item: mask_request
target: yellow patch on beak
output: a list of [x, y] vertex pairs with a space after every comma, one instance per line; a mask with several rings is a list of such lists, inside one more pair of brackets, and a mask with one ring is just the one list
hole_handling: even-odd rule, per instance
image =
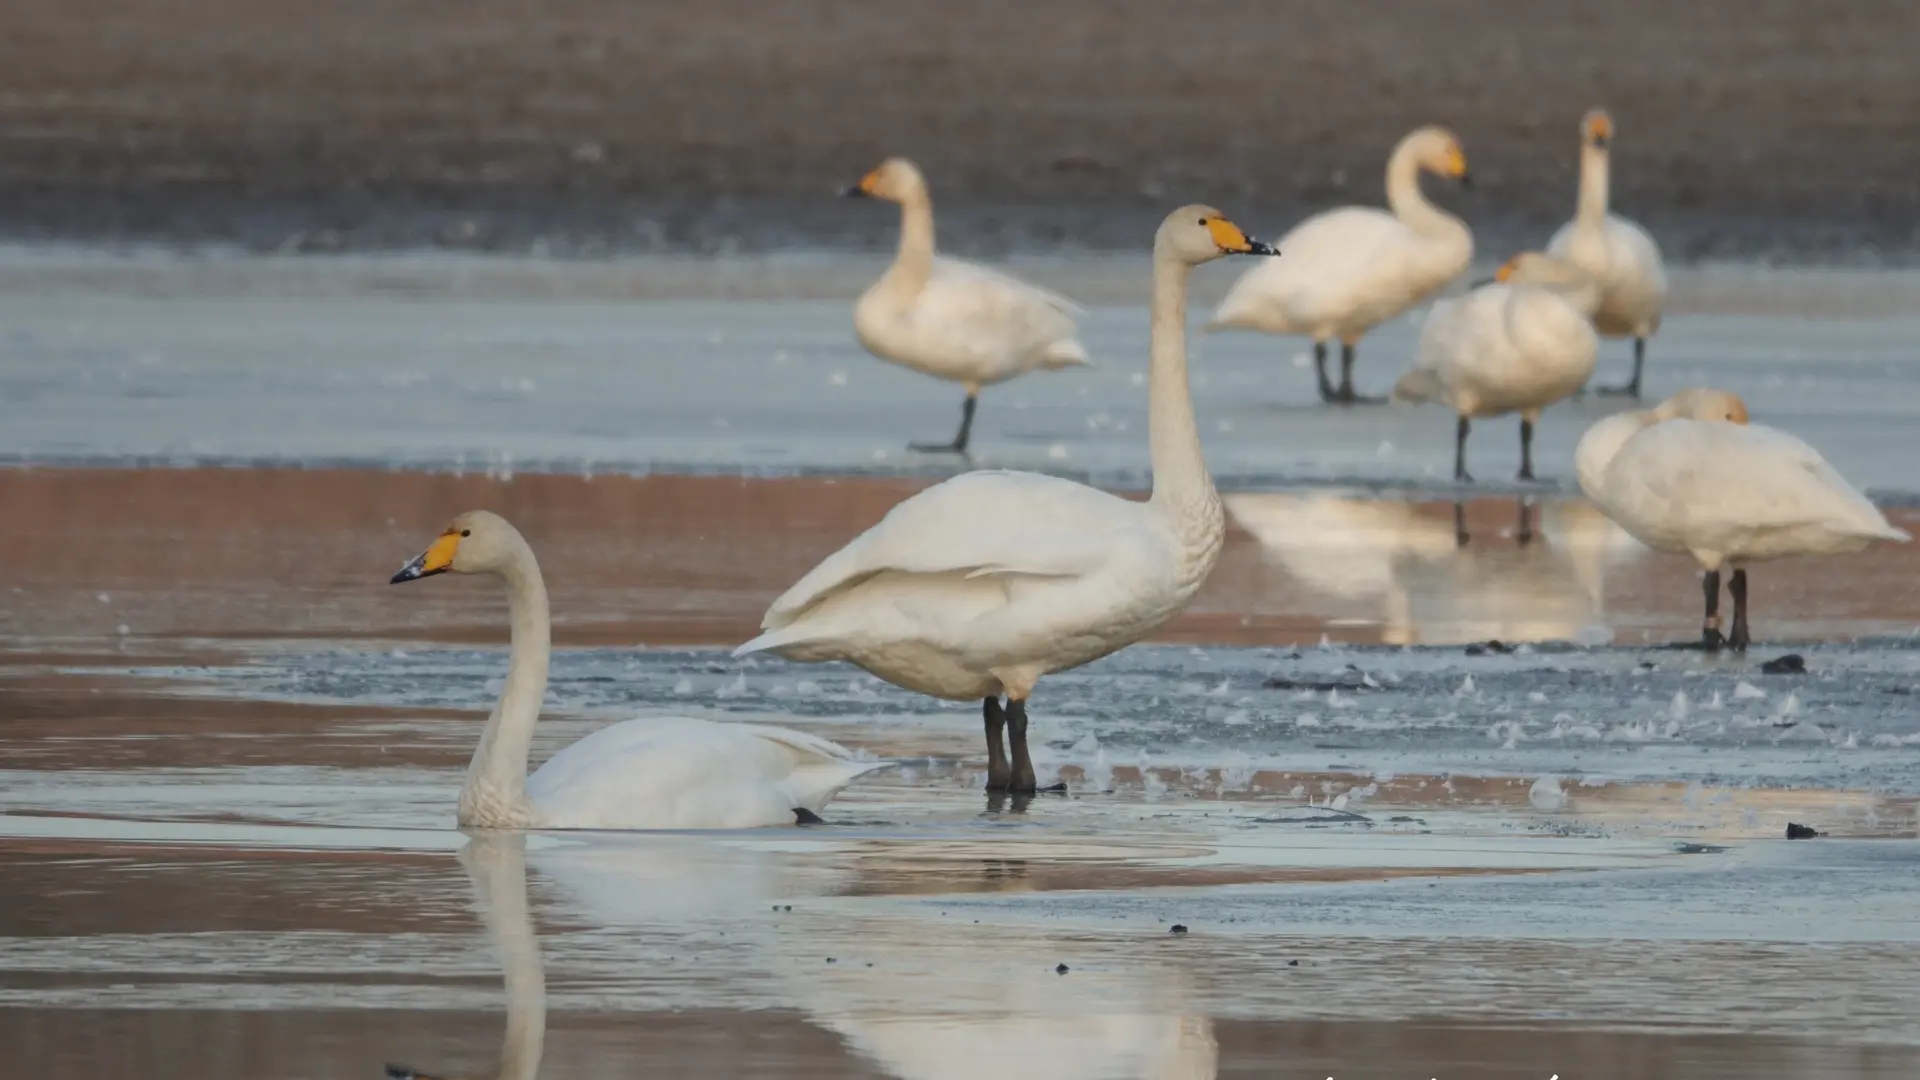
[[1587, 133], [1590, 140], [1603, 140], [1610, 139], [1613, 134], [1613, 126], [1610, 118], [1604, 115], [1596, 115], [1589, 120]]
[[874, 194], [880, 182], [880, 169], [875, 169], [865, 175], [856, 186], [857, 190], [866, 195], [870, 196]]
[[422, 559], [422, 571], [428, 573], [436, 573], [449, 569], [454, 560], [461, 537], [457, 531], [450, 530], [436, 539], [425, 552]]
[[1494, 276], [1496, 281], [1504, 283], [1508, 281], [1517, 270], [1519, 260], [1517, 257], [1506, 261], [1496, 272]]
[[1456, 143], [1448, 147], [1444, 160], [1444, 174], [1451, 178], [1458, 178], [1466, 176], [1469, 171], [1467, 159], [1461, 147]]
[[1254, 251], [1253, 244], [1241, 229], [1226, 219], [1219, 217], [1210, 217], [1205, 224], [1214, 242], [1223, 252], [1244, 254]]

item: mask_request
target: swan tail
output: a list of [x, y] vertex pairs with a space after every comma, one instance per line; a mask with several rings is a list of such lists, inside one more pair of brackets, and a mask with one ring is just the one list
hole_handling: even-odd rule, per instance
[[1052, 343], [1043, 350], [1040, 365], [1050, 370], [1058, 370], [1078, 366], [1092, 366], [1092, 361], [1084, 346], [1077, 339], [1069, 338]]
[[1401, 376], [1394, 386], [1392, 396], [1395, 400], [1416, 403], [1436, 401], [1441, 397], [1444, 389], [1439, 378], [1433, 371], [1424, 369], [1414, 369]]
[[798, 624], [790, 624], [768, 630], [734, 649], [731, 655], [736, 658], [756, 653], [771, 652], [780, 655], [783, 650], [817, 640], [821, 635], [814, 629]]

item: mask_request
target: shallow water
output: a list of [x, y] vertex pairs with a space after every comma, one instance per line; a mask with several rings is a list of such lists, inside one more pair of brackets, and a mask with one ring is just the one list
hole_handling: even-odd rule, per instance
[[[1686, 561], [1645, 553], [1567, 493], [1567, 454], [1581, 424], [1616, 404], [1592, 398], [1548, 415], [1540, 460], [1559, 485], [1483, 485], [1454, 512], [1449, 419], [1437, 411], [1319, 411], [1289, 346], [1241, 336], [1207, 340], [1195, 383], [1234, 527], [1214, 578], [1163, 640], [1047, 680], [1035, 700], [1036, 763], [1070, 794], [1008, 801], [983, 795], [977, 709], [904, 695], [852, 669], [727, 657], [779, 588], [951, 463], [903, 458], [899, 446], [951, 424], [952, 393], [857, 354], [839, 302], [753, 283], [747, 300], [608, 301], [606, 266], [562, 271], [547, 300], [525, 299], [524, 265], [406, 268], [414, 287], [302, 265], [308, 300], [236, 286], [231, 265], [130, 269], [85, 261], [49, 286], [0, 266], [0, 452], [27, 465], [0, 478], [0, 1076], [373, 1076], [390, 1059], [436, 1074], [939, 1078], [1021, 1070], [1068, 1077], [1912, 1077], [1920, 1063], [1911, 1005], [1920, 994], [1920, 729], [1911, 545], [1754, 571], [1755, 654], [1717, 657], [1653, 647], [1698, 632], [1698, 581]], [[710, 835], [464, 837], [451, 827], [455, 791], [504, 666], [501, 604], [486, 582], [384, 583], [448, 515], [477, 504], [500, 508], [527, 529], [552, 586], [560, 649], [535, 759], [616, 718], [674, 714], [798, 725], [896, 763], [835, 802], [831, 827]], [[1723, 383], [1900, 504], [1919, 496], [1901, 456], [1919, 403], [1900, 284], [1877, 280], [1873, 313], [1725, 276], [1701, 278], [1654, 351], [1653, 384]], [[986, 394], [978, 457], [1136, 485], [1144, 468], [1139, 309], [1115, 305], [1090, 319], [1099, 371], [1036, 377]], [[1401, 324], [1370, 340], [1361, 378], [1384, 385], [1413, 332]], [[1483, 424], [1472, 446], [1482, 477], [1512, 470], [1508, 425]], [[1124, 299], [1119, 269], [1055, 268], [1092, 294]], [[1763, 675], [1760, 660], [1802, 653], [1806, 675]], [[295, 468], [128, 468], [146, 459]], [[462, 291], [459, 274], [504, 274], [519, 285]], [[811, 287], [866, 272], [835, 263]], [[1789, 821], [1828, 835], [1789, 843]]]

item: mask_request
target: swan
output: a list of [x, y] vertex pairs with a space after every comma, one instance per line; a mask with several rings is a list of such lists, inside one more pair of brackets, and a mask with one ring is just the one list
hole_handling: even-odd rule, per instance
[[847, 196], [885, 199], [900, 204], [902, 225], [896, 261], [855, 303], [854, 326], [861, 345], [882, 359], [931, 376], [961, 383], [966, 390], [960, 427], [951, 443], [911, 445], [918, 451], [966, 453], [980, 389], [1040, 368], [1059, 369], [1090, 363], [1087, 352], [1075, 336], [1079, 308], [1069, 300], [999, 272], [978, 265], [936, 255], [931, 202], [923, 175], [912, 162], [894, 157], [882, 163], [846, 192]]
[[[1749, 644], [1746, 564], [1780, 557], [1858, 552], [1877, 539], [1906, 541], [1909, 534], [1890, 525], [1875, 506], [1838, 474], [1814, 448], [1788, 433], [1749, 423], [1746, 407], [1737, 395], [1717, 390], [1683, 390], [1653, 410], [1612, 416], [1593, 425], [1577, 445], [1575, 460], [1581, 488], [1599, 509], [1640, 542], [1658, 551], [1691, 554], [1705, 570], [1702, 647], [1744, 650]], [[1717, 617], [1721, 567], [1732, 567], [1729, 589], [1735, 604], [1731, 633], [1722, 638]]]
[[395, 585], [446, 572], [493, 574], [506, 584], [511, 625], [511, 656], [503, 690], [482, 734], [459, 797], [458, 824], [469, 828], [570, 829], [745, 828], [813, 820], [829, 801], [856, 778], [887, 763], [854, 759], [846, 749], [816, 736], [783, 729], [678, 718], [626, 721], [597, 731], [558, 752], [529, 777], [526, 760], [548, 680], [550, 629], [546, 589], [533, 551], [510, 522], [485, 510], [459, 515], [429, 547], [390, 579]]
[[1521, 480], [1534, 480], [1531, 450], [1535, 426], [1544, 407], [1577, 394], [1593, 372], [1598, 343], [1590, 320], [1600, 298], [1597, 280], [1576, 265], [1531, 251], [1517, 256], [1501, 267], [1494, 282], [1476, 289], [1464, 297], [1436, 305], [1422, 328], [1416, 363], [1394, 386], [1394, 398], [1414, 402], [1440, 401], [1457, 411], [1455, 480], [1471, 482], [1465, 463], [1465, 449], [1472, 418], [1496, 416], [1515, 411], [1520, 412]]
[[[846, 660], [902, 688], [951, 700], [983, 700], [990, 788], [1030, 793], [1036, 786], [1027, 744], [1027, 700], [1041, 676], [1091, 662], [1143, 638], [1181, 610], [1208, 574], [1225, 539], [1222, 507], [1204, 462], [1188, 386], [1185, 328], [1186, 285], [1193, 267], [1227, 254], [1273, 254], [1210, 207], [1188, 206], [1169, 215], [1158, 229], [1154, 245], [1149, 401], [1152, 496], [1140, 503], [1052, 476], [1000, 470], [969, 472], [922, 491], [894, 508], [883, 520], [823, 561], [771, 605], [762, 623], [765, 632], [736, 649], [735, 656], [764, 651], [802, 662]], [[1011, 734], [1011, 762], [1002, 747], [1002, 729]]]
[[1600, 334], [1609, 337], [1633, 336], [1634, 363], [1632, 378], [1622, 387], [1604, 388], [1600, 391], [1640, 397], [1646, 340], [1659, 330], [1667, 291], [1666, 275], [1658, 245], [1640, 225], [1609, 212], [1609, 147], [1615, 127], [1608, 113], [1597, 108], [1583, 116], [1580, 178], [1576, 216], [1550, 238], [1548, 253], [1574, 263], [1599, 279], [1602, 299], [1593, 319]]
[[[1421, 192], [1418, 174], [1422, 169], [1469, 183], [1468, 163], [1458, 140], [1445, 129], [1427, 126], [1410, 133], [1397, 145], [1386, 168], [1387, 199], [1392, 213], [1369, 207], [1342, 207], [1311, 216], [1275, 243], [1287, 258], [1261, 264], [1243, 273], [1218, 308], [1207, 329], [1237, 328], [1312, 338], [1321, 400], [1349, 404], [1363, 400], [1355, 395], [1351, 378], [1357, 342], [1370, 328], [1413, 307], [1466, 271], [1473, 254], [1472, 234], [1463, 222], [1433, 206]], [[1336, 391], [1326, 373], [1327, 343], [1337, 338], [1342, 343], [1342, 377]]]

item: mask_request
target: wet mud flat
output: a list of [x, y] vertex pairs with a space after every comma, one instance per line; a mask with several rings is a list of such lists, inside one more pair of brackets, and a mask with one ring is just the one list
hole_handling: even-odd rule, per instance
[[1420, 122], [1451, 123], [1465, 140], [1482, 194], [1458, 200], [1488, 238], [1537, 237], [1572, 210], [1576, 117], [1596, 103], [1612, 107], [1621, 126], [1613, 197], [1683, 258], [1738, 253], [1825, 261], [1912, 257], [1920, 209], [1905, 138], [1920, 92], [1903, 47], [1920, 33], [1910, 6], [1821, 0], [1632, 0], [1574, 13], [1511, 0], [1401, 0], [1362, 6], [1217, 0], [1197, 5], [1054, 3], [1039, 11], [1010, 2], [792, 5], [746, 0], [691, 6], [590, 0], [469, 6], [446, 1], [398, 6], [365, 0], [307, 7], [252, 0], [108, 0], [76, 7], [53, 0], [13, 0], [0, 54], [0, 226], [15, 236], [239, 244], [261, 250], [443, 247], [568, 253], [884, 246], [890, 219], [830, 197], [884, 154], [913, 154], [928, 168], [953, 250], [1137, 248], [1169, 204], [1209, 199], [1267, 231], [1323, 206], [1379, 197], [1384, 157], [1395, 140]]

